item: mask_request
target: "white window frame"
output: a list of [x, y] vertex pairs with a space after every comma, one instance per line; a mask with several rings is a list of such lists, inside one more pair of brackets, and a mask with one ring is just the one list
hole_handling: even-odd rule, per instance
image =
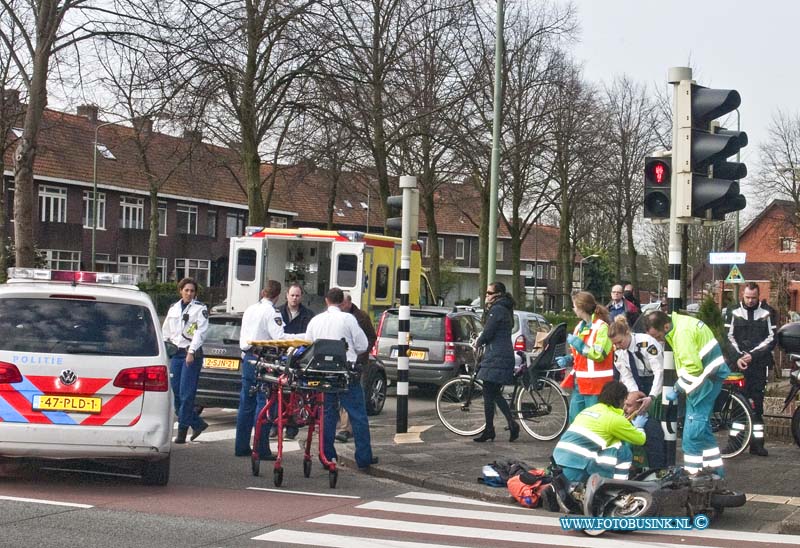
[[504, 242], [499, 240], [496, 245], [496, 260], [497, 262], [501, 262], [503, 261], [504, 253]]
[[97, 151], [101, 154], [103, 158], [111, 160], [116, 160], [116, 158], [109, 148], [105, 145], [97, 142]]
[[[139, 281], [146, 280], [149, 267], [148, 256], [132, 255], [119, 255], [117, 271], [120, 273], [136, 274]], [[158, 273], [158, 281], [164, 284], [167, 280], [167, 259], [162, 257], [157, 257], [156, 262], [156, 266]]]
[[[218, 218], [216, 210], [207, 210], [206, 225], [206, 234], [210, 237], [215, 239], [217, 236], [217, 228]], [[213, 223], [211, 222], [213, 218]]]
[[159, 236], [168, 236], [168, 205], [166, 201], [158, 201], [159, 227]]
[[780, 237], [780, 253], [797, 253], [797, 241], [795, 238], [787, 237]]
[[424, 257], [430, 257], [429, 248], [427, 244], [428, 244], [428, 238], [426, 237], [419, 237], [420, 245], [422, 246], [423, 254]]
[[[197, 234], [198, 207], [195, 205], [183, 203], [178, 203], [176, 212], [177, 230], [178, 234]], [[183, 216], [185, 216], [185, 225]]]
[[[94, 229], [94, 220], [92, 216], [94, 213], [93, 203], [94, 193], [92, 190], [84, 190], [83, 195], [83, 228]], [[98, 210], [97, 217], [97, 230], [106, 230], [105, 220], [106, 216], [106, 197], [104, 192], [98, 192], [97, 195]]]
[[[175, 263], [176, 280], [188, 277], [194, 278], [199, 283], [208, 287], [210, 284], [210, 260], [204, 259], [176, 258]], [[203, 276], [197, 275], [202, 272], [206, 273]]]
[[120, 228], [125, 229], [144, 229], [144, 199], [140, 197], [130, 196], [120, 196]]
[[274, 216], [270, 216], [270, 228], [277, 228], [282, 229], [288, 227], [288, 221], [286, 217]]
[[46, 263], [46, 268], [53, 270], [64, 270], [77, 271], [81, 269], [80, 265], [81, 251], [44, 249], [41, 253]]
[[445, 241], [443, 237], [439, 237], [438, 239], [439, 249], [439, 257], [440, 259], [444, 259], [444, 257]]
[[551, 265], [550, 268], [550, 279], [553, 280], [557, 279], [557, 269], [556, 265]]
[[67, 223], [67, 189], [62, 187], [58, 187], [40, 184], [38, 192], [40, 220], [42, 222], [63, 223]]
[[544, 277], [544, 265], [542, 264], [537, 263], [536, 268], [536, 278], [539, 279], [543, 279]]
[[465, 259], [465, 239], [456, 239], [455, 246], [455, 259]]
[[[226, 238], [238, 237], [243, 235], [246, 221], [246, 213], [239, 211], [228, 211], [226, 214]], [[230, 234], [230, 223], [232, 219], [236, 220], [235, 234]]]

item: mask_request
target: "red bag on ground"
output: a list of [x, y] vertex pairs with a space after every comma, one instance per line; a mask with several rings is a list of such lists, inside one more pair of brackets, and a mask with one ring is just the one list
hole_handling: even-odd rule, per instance
[[517, 475], [509, 478], [507, 482], [507, 487], [512, 497], [521, 505], [528, 508], [535, 508], [541, 506], [541, 493], [549, 484], [546, 470], [542, 469], [533, 469], [528, 472]]

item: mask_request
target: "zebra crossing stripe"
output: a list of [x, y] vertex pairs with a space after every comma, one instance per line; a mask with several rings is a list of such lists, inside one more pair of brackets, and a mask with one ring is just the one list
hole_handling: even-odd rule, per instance
[[354, 537], [305, 531], [293, 531], [280, 529], [251, 538], [254, 540], [261, 540], [273, 543], [281, 543], [320, 546], [335, 548], [373, 548], [377, 547], [386, 548], [466, 548], [461, 546], [451, 545], [432, 544], [427, 542], [414, 542], [371, 538], [365, 537]]
[[452, 496], [435, 493], [417, 492], [414, 491], [398, 495], [394, 498], [424, 500], [431, 501], [453, 503], [461, 505], [469, 505], [502, 508], [508, 510], [520, 510], [529, 513], [529, 510], [521, 508], [517, 506], [509, 504], [503, 504], [493, 503], [460, 497]]
[[[485, 529], [473, 527], [446, 525], [434, 523], [413, 522], [390, 519], [380, 519], [361, 516], [354, 516], [339, 514], [329, 514], [308, 520], [312, 523], [384, 530], [388, 531], [413, 533], [466, 538], [478, 540], [490, 540], [494, 542], [509, 542], [540, 545], [552, 545], [584, 548], [588, 545], [585, 537], [527, 532], [515, 530]], [[612, 539], [593, 538], [590, 545], [594, 548], [640, 548], [649, 544], [640, 540], [634, 541], [628, 541]], [[681, 548], [709, 548], [706, 546], [681, 544]]]
[[[361, 509], [400, 513], [416, 515], [444, 517], [454, 517], [454, 512], [452, 508], [416, 505], [378, 501], [372, 501], [355, 507]], [[508, 512], [488, 512], [484, 511], [460, 509], [457, 513], [457, 518], [478, 521], [486, 521], [504, 523], [509, 523]], [[529, 515], [515, 515], [513, 519], [515, 523], [534, 525], [560, 526], [560, 521], [556, 518], [527, 514]]]

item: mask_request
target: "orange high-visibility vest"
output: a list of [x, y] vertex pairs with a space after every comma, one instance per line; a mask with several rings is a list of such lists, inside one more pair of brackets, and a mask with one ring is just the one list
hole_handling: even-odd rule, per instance
[[613, 348], [607, 334], [608, 326], [604, 321], [594, 318], [590, 329], [584, 329], [579, 332], [580, 322], [573, 333], [582, 339], [591, 352], [600, 352], [605, 355], [603, 359], [599, 361], [594, 360], [572, 349], [575, 380], [576, 380], [579, 393], [585, 395], [598, 395], [605, 384], [613, 380], [614, 363]]

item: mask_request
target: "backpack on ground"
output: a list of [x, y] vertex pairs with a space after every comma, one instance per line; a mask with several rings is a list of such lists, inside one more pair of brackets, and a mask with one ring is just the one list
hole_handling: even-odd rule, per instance
[[535, 508], [540, 506], [542, 502], [542, 492], [549, 488], [552, 477], [547, 475], [546, 469], [533, 469], [509, 478], [507, 482], [507, 487], [512, 497], [521, 505], [528, 508]]
[[497, 460], [482, 467], [482, 477], [478, 478], [478, 482], [482, 483], [489, 486], [498, 487], [506, 486], [509, 478], [525, 472], [532, 468], [524, 462], [512, 459], [505, 460]]

